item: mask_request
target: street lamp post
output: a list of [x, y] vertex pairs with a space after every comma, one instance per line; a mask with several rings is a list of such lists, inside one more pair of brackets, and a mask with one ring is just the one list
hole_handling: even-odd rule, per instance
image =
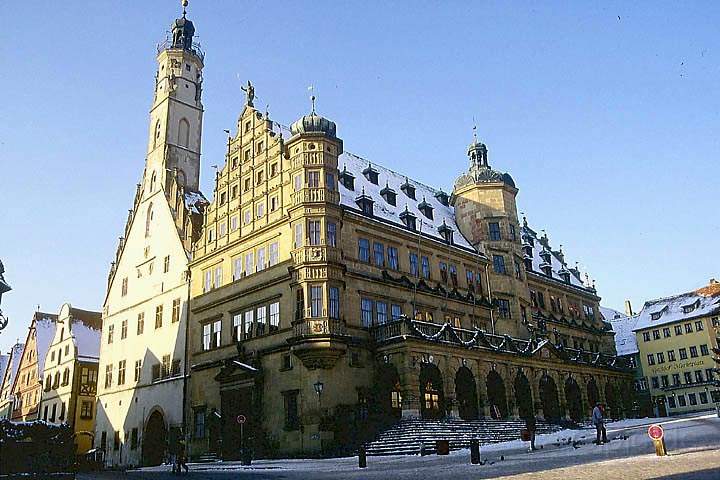
[[318, 416], [318, 440], [320, 441], [321, 449], [322, 451], [322, 441], [321, 436], [323, 417], [321, 398], [324, 386], [322, 382], [318, 380], [313, 386], [315, 391], [318, 396], [318, 411], [319, 409]]

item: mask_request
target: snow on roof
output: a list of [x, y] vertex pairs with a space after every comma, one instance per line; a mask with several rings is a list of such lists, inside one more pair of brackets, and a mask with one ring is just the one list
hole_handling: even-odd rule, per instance
[[[453, 244], [459, 246], [474, 250], [472, 246], [462, 234], [457, 226], [453, 207], [444, 205], [434, 196], [439, 192], [430, 187], [361, 157], [345, 151], [338, 160], [338, 166], [341, 171], [344, 167], [355, 177], [354, 190], [349, 190], [340, 182], [341, 205], [354, 210], [361, 210], [355, 200], [363, 193], [374, 201], [373, 208], [373, 215], [377, 218], [404, 228], [404, 224], [399, 217], [406, 207], [416, 218], [418, 231], [422, 228], [422, 235], [444, 242], [443, 236], [439, 233], [438, 228], [444, 223], [453, 230]], [[390, 205], [379, 192], [387, 186], [396, 192], [396, 206]], [[377, 185], [368, 180], [362, 173], [370, 164], [378, 174], [378, 181]], [[400, 188], [406, 181], [415, 188], [415, 200], [406, 195]], [[417, 207], [424, 201], [432, 207], [433, 219], [429, 219]]]
[[628, 316], [616, 310], [609, 308], [600, 306], [601, 313], [607, 322], [609, 322], [615, 335], [614, 336], [617, 354], [621, 356], [634, 354], [639, 352], [635, 334], [633, 330], [638, 320], [638, 316]]
[[38, 377], [42, 379], [44, 368], [45, 358], [48, 352], [49, 347], [54, 337], [56, 324], [57, 316], [53, 314], [49, 314], [41, 312], [36, 312], [34, 316], [36, 333], [36, 350], [38, 362]]
[[13, 385], [21, 362], [22, 355], [24, 351], [25, 344], [21, 343], [16, 343], [11, 349], [9, 353], [9, 360], [8, 367], [11, 373], [7, 385], [0, 385], [0, 387], [9, 387]]
[[564, 282], [559, 273], [563, 268], [570, 273], [570, 284], [577, 287], [584, 288], [589, 288], [581, 280], [579, 273], [576, 269], [567, 267], [567, 262], [563, 262], [560, 257], [561, 253], [553, 251], [550, 247], [546, 237], [539, 237], [535, 231], [526, 225], [521, 228], [521, 234], [525, 245], [527, 237], [532, 239], [532, 267], [534, 272], [540, 274], [544, 273], [540, 266], [545, 262], [540, 254], [544, 251], [550, 252], [551, 268], [552, 278]]
[[720, 284], [712, 283], [706, 287], [693, 291], [673, 296], [647, 301], [638, 315], [638, 320], [633, 330], [637, 331], [648, 328], [710, 315], [720, 315]]
[[71, 330], [79, 357], [99, 358], [102, 329], [101, 313], [82, 310], [74, 308], [71, 311], [72, 319]]
[[204, 196], [201, 192], [186, 191], [184, 200], [186, 208], [193, 213], [199, 214], [204, 206], [209, 204], [208, 200]]

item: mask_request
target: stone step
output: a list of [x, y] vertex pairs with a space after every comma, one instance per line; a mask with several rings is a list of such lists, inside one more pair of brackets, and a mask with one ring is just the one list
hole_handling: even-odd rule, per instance
[[[418, 454], [422, 444], [426, 453], [435, 453], [435, 440], [448, 440], [451, 450], [468, 448], [472, 440], [478, 440], [481, 445], [520, 439], [520, 432], [525, 426], [525, 421], [509, 420], [481, 420], [465, 421], [456, 419], [440, 420], [404, 419], [377, 435], [376, 439], [366, 446], [367, 455], [387, 455]], [[559, 427], [543, 422], [538, 422], [536, 434], [552, 433], [559, 430]]]

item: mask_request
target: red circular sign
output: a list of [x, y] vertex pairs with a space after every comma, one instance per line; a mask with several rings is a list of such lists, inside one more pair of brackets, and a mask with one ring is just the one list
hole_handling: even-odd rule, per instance
[[659, 440], [663, 438], [664, 434], [663, 428], [659, 425], [651, 425], [648, 429], [648, 434], [651, 439], [655, 440]]
[[246, 418], [245, 416], [241, 414], [236, 417], [236, 419], [239, 424], [243, 424], [246, 422]]

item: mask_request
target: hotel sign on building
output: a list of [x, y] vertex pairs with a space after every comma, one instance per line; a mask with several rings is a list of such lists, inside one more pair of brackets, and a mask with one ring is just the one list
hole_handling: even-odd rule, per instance
[[714, 363], [711, 354], [712, 348], [717, 348], [720, 323], [720, 283], [713, 279], [706, 287], [690, 292], [646, 302], [640, 314], [635, 328], [642, 367], [645, 372], [656, 414], [663, 416], [714, 408], [713, 398], [717, 398], [720, 393], [715, 385]]

